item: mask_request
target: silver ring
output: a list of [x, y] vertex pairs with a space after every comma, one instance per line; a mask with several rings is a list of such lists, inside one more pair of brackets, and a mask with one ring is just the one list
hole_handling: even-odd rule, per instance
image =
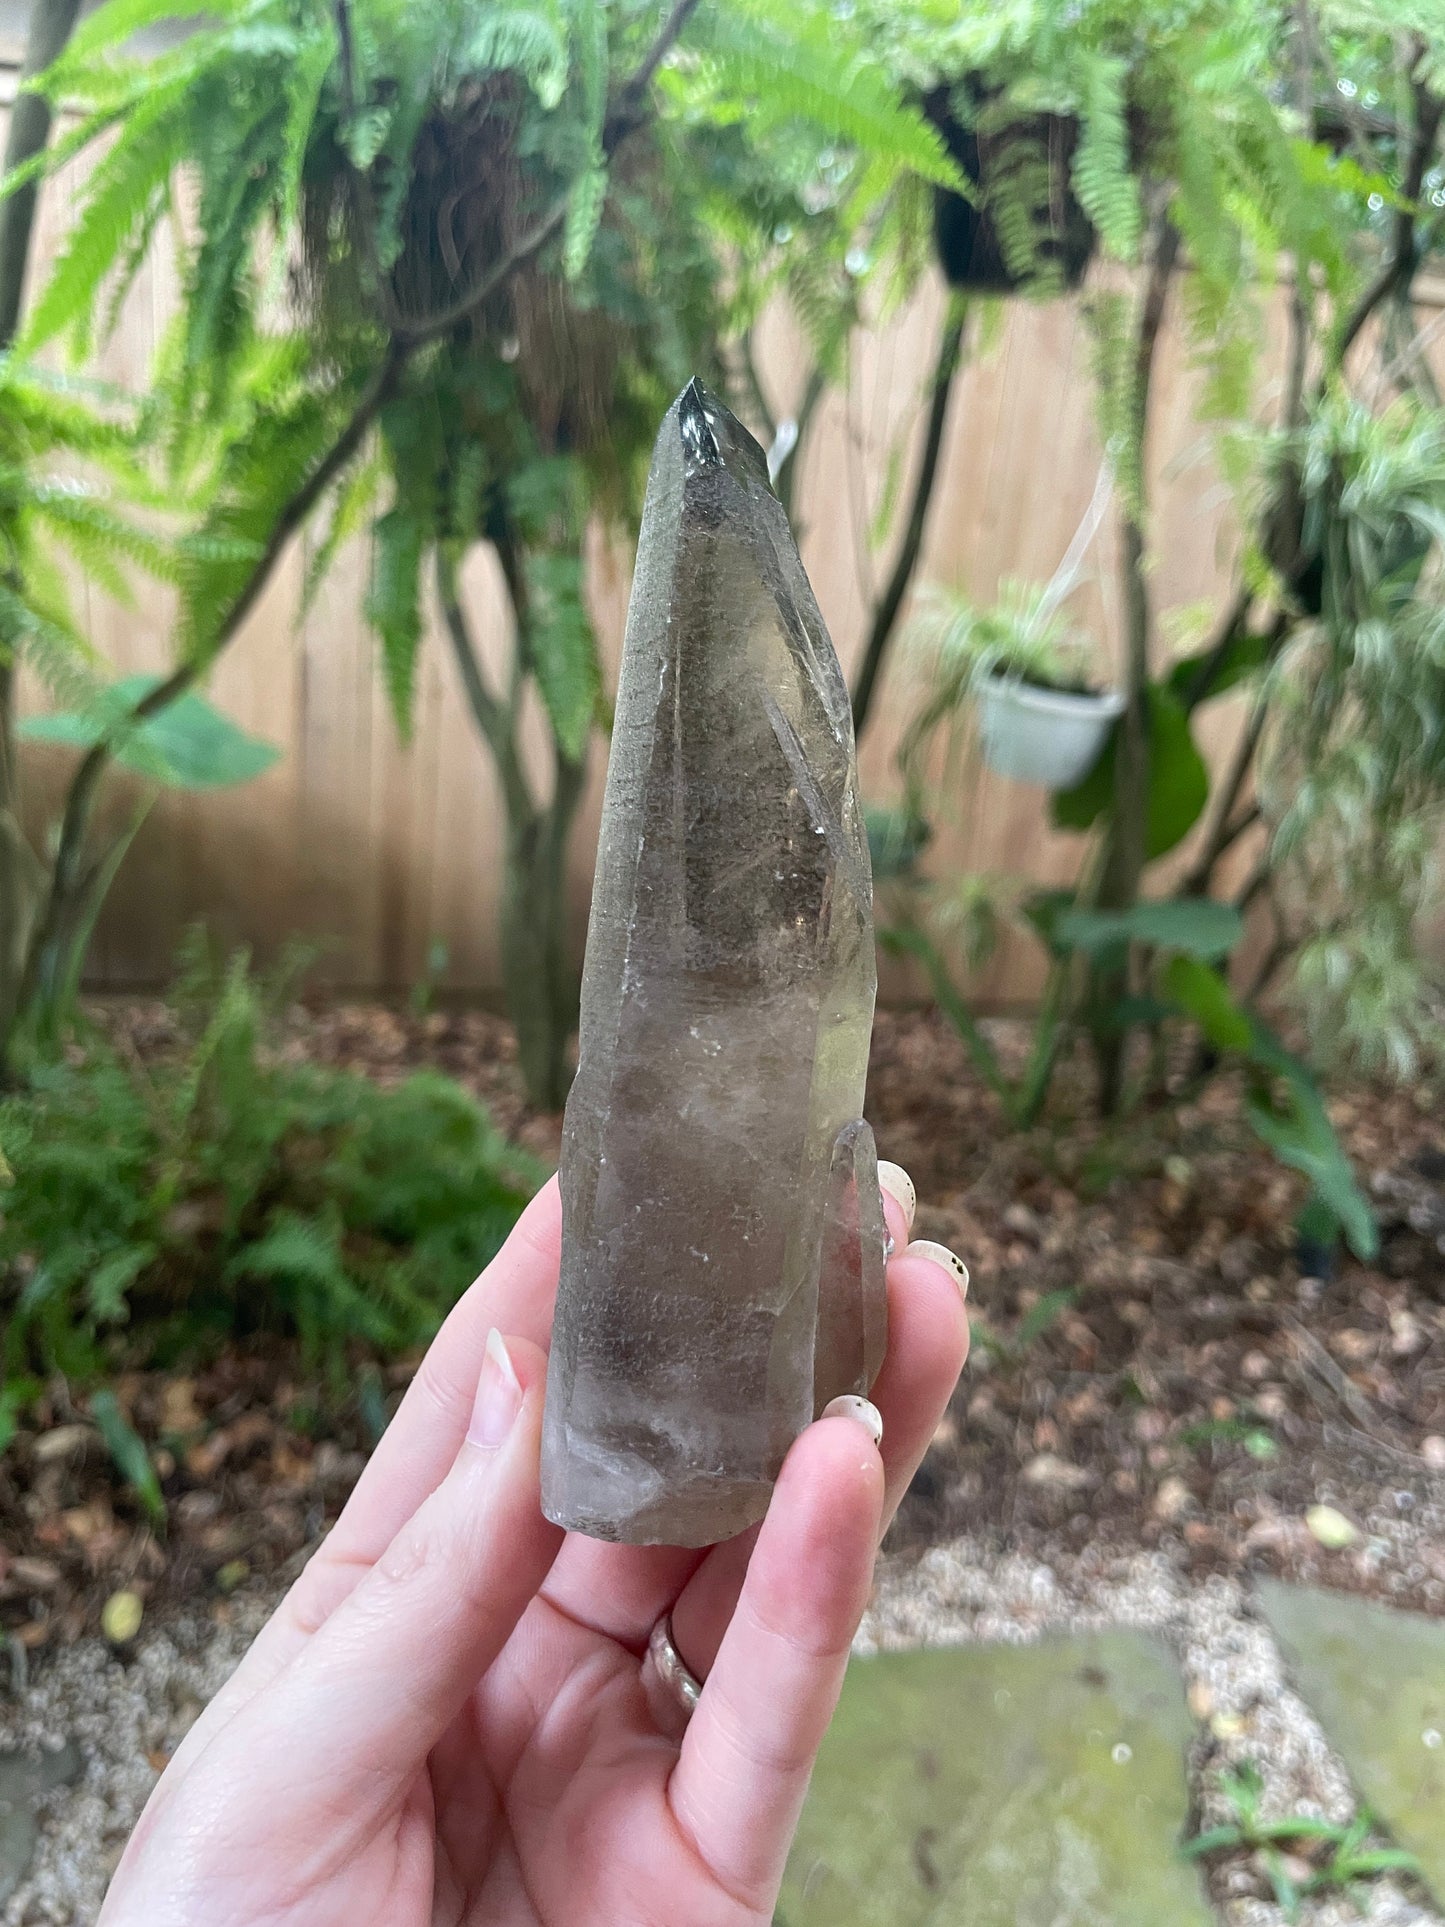
[[[680, 1717], [681, 1724], [685, 1725], [695, 1709], [702, 1691], [702, 1685], [683, 1660], [673, 1638], [671, 1610], [657, 1620], [650, 1635], [644, 1673], [652, 1672], [667, 1703], [667, 1710]], [[653, 1693], [654, 1711], [658, 1710], [657, 1695]]]

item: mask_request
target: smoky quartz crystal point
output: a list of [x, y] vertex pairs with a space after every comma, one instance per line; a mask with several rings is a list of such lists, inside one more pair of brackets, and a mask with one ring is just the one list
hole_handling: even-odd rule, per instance
[[693, 1546], [729, 1537], [761, 1518], [788, 1444], [832, 1396], [869, 1390], [885, 1349], [884, 1230], [872, 1133], [860, 1119], [876, 985], [869, 870], [847, 689], [760, 447], [729, 411], [694, 380], [666, 414], [653, 455], [626, 631], [584, 971], [579, 1069], [567, 1105], [562, 1151], [563, 1253], [548, 1381], [543, 1456], [543, 1507], [553, 1521], [603, 1539]]

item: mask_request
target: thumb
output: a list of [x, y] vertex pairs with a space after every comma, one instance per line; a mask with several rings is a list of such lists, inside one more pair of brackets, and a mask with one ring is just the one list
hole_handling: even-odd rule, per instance
[[452, 1467], [348, 1597], [276, 1682], [286, 1709], [287, 1750], [296, 1769], [340, 1781], [357, 1776], [373, 1787], [407, 1780], [447, 1730], [476, 1684], [496, 1659], [546, 1575], [565, 1535], [541, 1514], [539, 1482], [540, 1439], [546, 1356], [535, 1344], [493, 1330], [488, 1338], [470, 1428]]

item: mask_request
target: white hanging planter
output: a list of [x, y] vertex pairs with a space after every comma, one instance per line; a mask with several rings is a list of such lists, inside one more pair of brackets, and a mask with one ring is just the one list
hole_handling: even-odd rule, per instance
[[1102, 751], [1109, 729], [1127, 705], [1121, 692], [1069, 693], [1045, 688], [997, 673], [980, 676], [977, 686], [980, 734], [984, 759], [993, 771], [1021, 782], [1041, 785], [1054, 791], [1070, 789], [1087, 775]]

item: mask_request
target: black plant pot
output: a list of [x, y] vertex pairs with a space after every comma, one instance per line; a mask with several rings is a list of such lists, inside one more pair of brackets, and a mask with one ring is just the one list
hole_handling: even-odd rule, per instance
[[[924, 113], [943, 138], [949, 153], [967, 179], [981, 191], [982, 206], [949, 189], [934, 190], [935, 249], [944, 276], [954, 288], [981, 293], [1008, 294], [1045, 287], [1075, 288], [1081, 283], [1096, 246], [1096, 233], [1071, 187], [1071, 162], [1080, 134], [1079, 122], [1071, 117], [1041, 115], [1018, 119], [999, 132], [980, 132], [973, 123], [989, 92], [975, 76], [950, 86], [936, 88], [921, 101]], [[1035, 216], [1042, 237], [1032, 274], [1018, 273], [1010, 264], [988, 208], [989, 192], [1025, 147], [1045, 159], [1045, 178], [1040, 181]], [[960, 113], [961, 100], [974, 109], [965, 120]]]

